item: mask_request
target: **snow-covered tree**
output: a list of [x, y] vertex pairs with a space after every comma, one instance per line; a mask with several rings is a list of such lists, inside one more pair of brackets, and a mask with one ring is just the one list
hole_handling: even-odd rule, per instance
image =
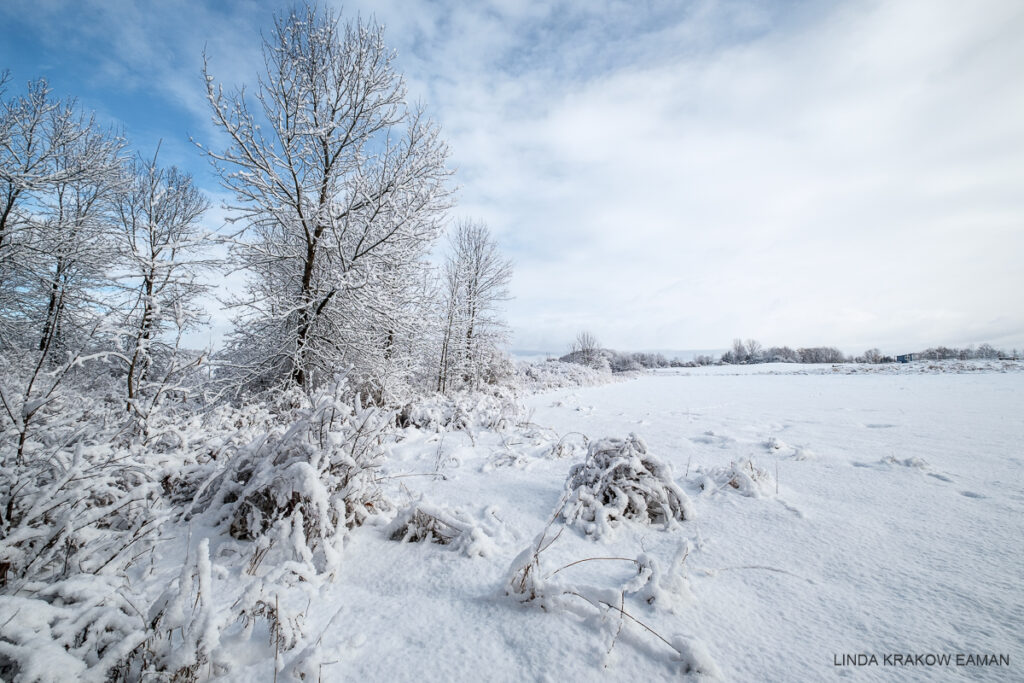
[[747, 361], [748, 357], [748, 350], [742, 339], [736, 338], [733, 342], [731, 353], [732, 363], [743, 363]]
[[164, 394], [180, 378], [186, 368], [193, 366], [200, 360], [193, 354], [184, 353], [180, 347], [182, 334], [202, 321], [204, 315], [196, 300], [208, 287], [199, 280], [200, 270], [211, 264], [211, 241], [198, 224], [209, 204], [188, 175], [175, 168], [160, 168], [155, 155], [150, 161], [137, 157], [127, 168], [128, 178], [114, 199], [119, 257], [117, 280], [123, 291], [124, 303], [120, 345], [125, 368], [125, 391], [128, 409], [144, 422]]
[[863, 358], [864, 362], [869, 363], [876, 364], [882, 362], [882, 355], [881, 351], [877, 348], [872, 348], [865, 351]]
[[757, 363], [762, 361], [763, 348], [760, 342], [754, 339], [748, 339], [746, 343], [747, 361], [751, 363]]
[[[236, 249], [237, 262], [250, 273], [247, 296], [237, 303], [236, 329], [229, 342], [230, 355], [245, 384], [267, 385], [288, 382], [305, 386], [325, 380], [379, 341], [380, 330], [365, 318], [370, 309], [396, 311], [397, 307], [380, 300], [420, 257], [437, 236], [443, 212], [449, 205], [447, 148], [421, 108], [406, 105], [404, 82], [393, 66], [393, 53], [385, 46], [380, 26], [360, 21], [343, 23], [335, 13], [305, 5], [277, 18], [262, 48], [266, 67], [251, 98], [242, 89], [226, 95], [203, 63], [214, 123], [226, 134], [229, 144], [221, 151], [207, 150], [225, 186], [235, 194], [234, 214], [247, 228]], [[380, 368], [356, 367], [368, 375]]]
[[25, 94], [5, 99], [6, 72], [0, 76], [0, 348], [21, 349], [31, 346], [41, 349], [60, 334], [63, 324], [84, 295], [84, 282], [94, 277], [105, 200], [116, 178], [122, 142], [99, 128], [94, 120], [80, 113], [74, 100], [54, 99], [44, 79], [29, 83]]
[[607, 370], [610, 366], [609, 361], [602, 349], [600, 344], [595, 335], [588, 331], [580, 331], [570, 346], [570, 351], [562, 360], [582, 364], [596, 369]]
[[[83, 117], [72, 123], [80, 132], [71, 143], [59, 145], [53, 160], [54, 172], [64, 175], [37, 199], [37, 213], [30, 220], [26, 250], [29, 255], [23, 266], [29, 270], [32, 321], [39, 351], [59, 352], [80, 337], [80, 331], [93, 327], [97, 318], [110, 310], [107, 293], [112, 237], [109, 209], [111, 200], [122, 179], [121, 172], [123, 141], [98, 128], [93, 119]], [[62, 109], [52, 115], [54, 127], [65, 125], [64, 117], [70, 112]]]
[[1, 361], [0, 401], [18, 436], [16, 459], [23, 459], [30, 430], [46, 412], [55, 413], [61, 386], [82, 361], [110, 348], [111, 282], [108, 277], [112, 247], [109, 213], [111, 196], [120, 183], [123, 141], [80, 111], [74, 101], [53, 100], [44, 81], [31, 82], [25, 95], [4, 101], [0, 115], [0, 190], [3, 194], [0, 227], [0, 334], [4, 351]]
[[982, 359], [998, 359], [1002, 354], [989, 343], [982, 343], [977, 349], [975, 353], [975, 358]]
[[442, 393], [458, 386], [478, 387], [500, 356], [500, 347], [507, 337], [507, 329], [500, 315], [500, 303], [508, 299], [508, 287], [512, 274], [512, 262], [502, 255], [488, 228], [484, 224], [465, 222], [457, 225], [451, 239], [450, 250], [444, 266], [442, 285], [443, 304], [441, 345], [436, 389]]

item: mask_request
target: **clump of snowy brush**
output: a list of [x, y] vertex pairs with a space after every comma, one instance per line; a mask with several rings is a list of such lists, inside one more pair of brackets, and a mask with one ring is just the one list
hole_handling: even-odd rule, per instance
[[387, 528], [386, 533], [391, 540], [403, 542], [427, 542], [450, 546], [455, 550], [471, 557], [479, 556], [484, 557], [493, 556], [498, 550], [492, 539], [481, 526], [463, 512], [433, 505], [420, 501], [401, 509]]
[[580, 452], [586, 450], [589, 444], [589, 438], [584, 434], [577, 432], [569, 432], [561, 437], [551, 448], [549, 452], [549, 457], [556, 458], [570, 458], [574, 457]]
[[[184, 682], [219, 672], [221, 633], [247, 628], [257, 619], [266, 620], [275, 636], [275, 649], [292, 649], [302, 639], [295, 618], [276, 606], [276, 594], [310, 589], [337, 570], [347, 530], [392, 507], [378, 485], [377, 474], [394, 420], [390, 412], [363, 406], [342, 380], [311, 392], [287, 391], [266, 405], [219, 409], [208, 414], [203, 425], [184, 415], [181, 437], [145, 446], [123, 434], [114, 418], [109, 428], [75, 433], [52, 446], [34, 445], [30, 457], [18, 459], [10, 440], [0, 450], [4, 475], [0, 481], [0, 679], [29, 681], [86, 680], [135, 680], [159, 673]], [[156, 549], [176, 547], [193, 557], [172, 573], [156, 556]], [[233, 572], [219, 561], [244, 565], [244, 572], [227, 585], [222, 579]], [[192, 528], [214, 535], [192, 540]], [[260, 564], [273, 552], [276, 559], [261, 571]]]
[[237, 540], [256, 541], [268, 549], [272, 539], [291, 534], [298, 558], [314, 564], [319, 571], [335, 571], [345, 530], [361, 525], [369, 516], [391, 509], [374, 476], [384, 457], [383, 442], [392, 417], [377, 409], [361, 407], [357, 399], [351, 406], [340, 398], [344, 390], [343, 381], [313, 396], [308, 407], [296, 410], [291, 425], [264, 433], [232, 454], [226, 467], [213, 469], [213, 474], [200, 485], [187, 516], [201, 512], [210, 526], [226, 525], [230, 535]]
[[525, 410], [512, 388], [501, 386], [491, 386], [485, 391], [461, 391], [446, 395], [438, 394], [407, 403], [396, 416], [396, 424], [401, 428], [411, 427], [431, 431], [463, 431], [472, 436], [476, 429], [504, 431], [518, 424], [522, 419]]
[[160, 518], [160, 487], [142, 459], [130, 453], [120, 453], [109, 447], [80, 443], [52, 453], [49, 457], [9, 466], [4, 470], [5, 480], [0, 486], [0, 500], [4, 502], [0, 517], [0, 586], [18, 586], [32, 578], [60, 579], [77, 572], [98, 573], [131, 545], [141, 549], [139, 542], [150, 534]]
[[[577, 558], [553, 567], [548, 556], [569, 525], [579, 527], [586, 536], [605, 537], [624, 518], [645, 524], [662, 523], [666, 529], [694, 516], [693, 507], [686, 495], [675, 483], [669, 466], [648, 452], [645, 442], [633, 433], [625, 439], [607, 438], [590, 443], [585, 461], [571, 467], [565, 490], [542, 532], [511, 563], [503, 585], [505, 594], [520, 603], [535, 605], [546, 611], [565, 610], [593, 615], [609, 642], [601, 647], [606, 664], [627, 623], [666, 646], [666, 661], [679, 672], [716, 678], [722, 675], [703, 642], [686, 634], [674, 634], [670, 639], [637, 616], [643, 611], [679, 613], [696, 600], [690, 589], [685, 563], [692, 546], [688, 540], [680, 544], [670, 563], [663, 563], [647, 551], [635, 557], [623, 554]], [[601, 585], [584, 585], [571, 579], [581, 565], [591, 568], [587, 575], [595, 577], [595, 566], [608, 567]], [[620, 568], [631, 565], [634, 571], [624, 578]]]
[[62, 680], [104, 680], [129, 659], [133, 650], [147, 639], [147, 624], [139, 609], [146, 598], [128, 578], [148, 559], [171, 512], [165, 503], [156, 458], [147, 459], [136, 449], [114, 447], [111, 432], [85, 436], [81, 430], [51, 448], [35, 444], [30, 458], [12, 458], [12, 441], [0, 453], [5, 462], [0, 492], [0, 679], [33, 681]]
[[549, 360], [545, 362], [532, 363], [524, 362], [519, 364], [516, 369], [516, 382], [521, 389], [528, 392], [537, 392], [560, 388], [602, 385], [614, 380], [609, 369], [600, 370], [575, 362], [568, 362], [557, 360]]
[[[581, 613], [591, 616], [610, 642], [600, 648], [606, 663], [625, 626], [630, 625], [666, 646], [665, 655], [667, 662], [681, 673], [692, 673], [717, 678], [721, 673], [702, 641], [687, 635], [676, 634], [668, 638], [636, 615], [645, 612], [652, 613], [664, 611], [678, 615], [695, 600], [689, 584], [685, 563], [691, 547], [689, 541], [681, 544], [671, 562], [664, 564], [650, 554], [644, 553], [635, 558], [624, 556], [583, 557], [552, 568], [545, 558], [567, 527], [554, 529], [564, 498], [542, 532], [513, 561], [504, 582], [504, 593], [522, 604], [532, 604], [546, 611], [565, 610], [577, 615]], [[605, 579], [616, 587], [578, 584], [568, 577], [583, 565], [591, 567], [598, 565], [615, 568], [605, 572]], [[630, 565], [633, 570], [623, 577], [620, 568]]]
[[610, 534], [614, 526], [623, 520], [634, 520], [645, 524], [662, 523], [667, 529], [677, 522], [694, 517], [694, 509], [687, 496], [673, 480], [670, 466], [649, 452], [643, 439], [631, 433], [626, 439], [606, 438], [591, 443], [585, 461], [571, 468], [566, 483], [568, 495], [562, 514], [566, 522], [580, 528], [588, 535], [600, 537]]
[[704, 471], [698, 467], [698, 484], [706, 496], [719, 491], [734, 491], [744, 496], [756, 498], [769, 493], [773, 484], [771, 475], [767, 470], [759, 467], [750, 459], [738, 462], [732, 462], [727, 466], [714, 467]]

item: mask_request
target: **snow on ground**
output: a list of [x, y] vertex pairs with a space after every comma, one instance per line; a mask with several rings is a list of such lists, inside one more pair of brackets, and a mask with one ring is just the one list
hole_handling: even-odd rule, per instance
[[[737, 496], [729, 487], [694, 495], [699, 515], [690, 532], [700, 550], [687, 561], [696, 605], [681, 621], [704, 640], [726, 678], [733, 680], [813, 680], [847, 673], [863, 680], [892, 678], [892, 669], [835, 667], [833, 654], [881, 653], [1010, 653], [1016, 673], [998, 669], [943, 670], [942, 676], [959, 674], [1005, 681], [1019, 675], [1024, 648], [1024, 590], [1020, 566], [1024, 551], [1024, 452], [1024, 382], [1020, 372], [972, 374], [920, 374], [920, 365], [912, 364], [889, 374], [833, 373], [830, 366], [807, 373], [797, 366], [759, 366], [778, 375], [755, 374], [758, 367], [701, 369], [683, 376], [649, 376], [634, 382], [536, 399], [536, 421], [590, 434], [636, 432], [680, 470], [693, 473], [748, 459], [779, 480], [759, 498]], [[899, 677], [935, 678], [936, 671], [900, 668]]]
[[[662, 680], [702, 672], [732, 681], [852, 680], [1022, 680], [1024, 660], [1024, 476], [1024, 376], [1019, 365], [993, 365], [980, 372], [922, 372], [914, 365], [878, 373], [798, 366], [700, 369], [653, 374], [604, 386], [556, 390], [528, 398], [532, 415], [512, 431], [430, 433], [408, 428], [385, 471], [401, 505], [420, 503], [468, 522], [464, 543], [395, 543], [384, 525], [358, 529], [345, 549], [340, 575], [304, 606], [307, 633], [320, 633], [322, 680]], [[584, 457], [584, 440], [632, 433], [644, 439], [650, 453], [670, 463], [697, 516], [666, 529], [627, 521], [597, 541], [556, 520], [547, 528], [539, 558], [540, 597], [524, 603], [505, 592], [517, 558], [543, 532], [560, 499], [569, 468]], [[1010, 666], [967, 667], [881, 666], [883, 654], [1009, 654]], [[273, 662], [256, 654], [229, 674], [234, 680], [269, 679]], [[879, 666], [836, 666], [836, 657], [876, 654]], [[660, 576], [638, 588], [637, 563], [658, 565]]]
[[[80, 573], [52, 585], [61, 595], [46, 597], [46, 577], [0, 601], [0, 657], [19, 661], [21, 681], [104, 680], [103, 667], [83, 643], [68, 644], [82, 628], [98, 643], [121, 637], [125, 653], [145, 638], [166, 671], [191, 661], [184, 675], [200, 680], [530, 681], [717, 679], [731, 681], [1024, 680], [1024, 520], [1024, 363], [985, 362], [862, 366], [769, 365], [674, 369], [599, 385], [592, 372], [546, 364], [520, 370], [519, 383], [534, 390], [519, 407], [510, 392], [420, 402], [398, 415], [402, 429], [367, 432], [387, 455], [363, 473], [384, 491], [365, 525], [323, 540], [341, 553], [314, 572], [300, 517], [282, 528], [272, 549], [228, 535], [216, 505], [195, 516], [167, 517], [154, 552], [143, 550], [126, 569]], [[896, 664], [890, 656], [951, 655], [954, 665]], [[267, 450], [303, 460], [306, 446], [274, 436]], [[957, 655], [1009, 656], [1009, 664], [955, 666]], [[615, 515], [596, 509], [602, 491], [619, 491]], [[653, 525], [618, 518], [639, 512], [652, 515]], [[259, 439], [234, 457], [263, 453]], [[565, 491], [571, 469], [575, 474], [583, 488]], [[157, 625], [142, 634], [139, 621]]]

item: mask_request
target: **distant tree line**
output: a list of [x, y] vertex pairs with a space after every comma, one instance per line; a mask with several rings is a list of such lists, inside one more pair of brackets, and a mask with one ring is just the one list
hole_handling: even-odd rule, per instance
[[975, 348], [972, 346], [964, 348], [952, 348], [941, 346], [929, 348], [914, 355], [920, 358], [930, 360], [965, 360], [980, 359], [985, 360], [1008, 359], [1021, 359], [1021, 352], [1017, 349], [1013, 349], [1009, 352], [1003, 349], [998, 349], [986, 343]]
[[669, 359], [662, 353], [636, 352], [621, 352], [601, 347], [597, 339], [592, 333], [584, 331], [579, 333], [570, 347], [570, 351], [558, 360], [571, 362], [614, 373], [671, 367], [681, 367], [685, 365], [679, 358]]
[[[896, 362], [900, 356], [883, 354], [878, 348], [872, 348], [859, 355], [846, 355], [834, 347], [814, 347], [793, 349], [787, 346], [765, 348], [757, 340], [751, 339], [745, 340], [735, 339], [732, 348], [723, 354], [717, 362], [724, 364], [793, 363], [889, 363]], [[918, 359], [931, 360], [986, 360], [1020, 358], [1020, 353], [1016, 348], [1009, 352], [986, 343], [977, 347], [955, 348], [940, 346], [906, 354]], [[714, 360], [707, 356], [699, 356], [694, 359], [694, 365], [716, 364]]]
[[[823, 346], [792, 348], [788, 346], [765, 347], [755, 339], [735, 339], [731, 348], [720, 356], [698, 355], [688, 362], [676, 358], [669, 359], [661, 353], [623, 352], [602, 348], [594, 335], [588, 332], [581, 332], [571, 346], [570, 351], [558, 360], [577, 363], [612, 372], [622, 372], [671, 367], [692, 367], [727, 364], [796, 363], [804, 364], [837, 363], [896, 363], [900, 355], [886, 355], [876, 348], [872, 348], [859, 355], [848, 355], [836, 348]], [[974, 360], [1019, 359], [1022, 355], [1016, 348], [1009, 352], [986, 343], [977, 347], [955, 348], [940, 346], [906, 354], [921, 360]]]
[[838, 349], [831, 347], [804, 347], [793, 349], [787, 346], [777, 347], [763, 347], [757, 340], [751, 339], [745, 340], [735, 339], [732, 348], [721, 356], [720, 362], [724, 364], [788, 363], [842, 363], [851, 360]]

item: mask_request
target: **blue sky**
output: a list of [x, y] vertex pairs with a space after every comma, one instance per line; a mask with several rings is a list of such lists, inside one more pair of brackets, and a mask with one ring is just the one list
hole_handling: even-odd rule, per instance
[[[1024, 4], [1015, 1], [767, 2], [429, 2], [346, 2], [345, 16], [374, 16], [384, 24], [413, 98], [421, 99], [446, 133], [457, 174], [459, 205], [452, 216], [486, 220], [517, 264], [509, 315], [516, 347], [561, 351], [580, 328], [590, 329], [606, 345], [621, 348], [723, 348], [736, 336], [759, 338], [764, 344], [837, 345], [854, 352], [876, 345], [891, 352], [933, 344], [991, 343], [1024, 348], [1024, 94]], [[149, 153], [162, 138], [161, 160], [190, 169], [217, 204], [226, 199], [187, 136], [215, 145], [198, 70], [204, 46], [218, 81], [254, 85], [259, 63], [259, 35], [280, 5], [270, 2], [71, 2], [10, 0], [0, 5], [0, 68], [10, 68], [17, 83], [45, 75], [59, 96], [75, 95], [102, 120], [123, 128], [136, 149]], [[225, 215], [214, 209], [208, 219], [215, 228]]]

